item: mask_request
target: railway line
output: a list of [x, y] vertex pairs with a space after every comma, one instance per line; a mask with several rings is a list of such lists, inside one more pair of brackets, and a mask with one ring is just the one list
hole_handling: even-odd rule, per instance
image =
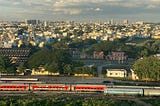
[[[100, 93], [104, 95], [127, 95], [127, 96], [131, 95], [150, 96], [160, 96], [160, 87], [150, 86], [123, 86], [113, 85], [101, 83], [97, 84], [99, 83], [49, 83], [51, 84], [45, 83], [37, 83], [38, 79], [17, 79], [10, 79], [6, 78], [8, 79], [3, 79], [1, 83], [0, 84], [0, 93], [3, 94], [27, 94], [31, 93], [36, 94], [48, 94], [48, 93], [52, 94], [56, 94], [60, 93], [61, 94], [68, 93], [87, 94]], [[22, 83], [19, 83], [20, 82]]]
[[49, 93], [51, 94], [62, 93], [60, 94], [67, 93], [75, 93], [79, 94], [86, 93], [84, 94], [100, 93], [104, 95], [132, 95], [149, 96], [160, 96], [160, 89], [156, 87], [147, 87], [143, 86], [135, 88], [137, 87], [133, 86], [123, 86], [125, 87], [119, 86], [121, 87], [115, 86], [115, 88], [113, 84], [113, 86], [108, 86], [104, 84], [105, 85], [99, 84], [64, 84], [32, 84], [34, 83], [28, 84], [14, 84], [6, 83], [2, 84], [1, 82], [0, 87], [0, 93], [3, 94], [25, 94], [29, 93], [40, 94], [45, 94]]

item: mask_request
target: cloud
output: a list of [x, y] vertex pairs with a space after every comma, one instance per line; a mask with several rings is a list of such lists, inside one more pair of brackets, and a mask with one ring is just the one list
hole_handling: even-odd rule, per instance
[[104, 9], [98, 8], [96, 8], [95, 11], [102, 11]]
[[78, 14], [82, 13], [82, 14], [87, 12], [91, 12], [92, 11], [93, 13], [93, 9], [95, 11], [104, 11], [104, 12], [112, 9], [109, 8], [113, 8], [114, 11], [114, 7], [115, 8], [119, 9], [118, 8], [122, 9], [120, 8], [126, 8], [122, 11], [128, 11], [128, 9], [138, 9], [136, 8], [143, 9], [149, 9], [153, 8], [155, 9], [160, 7], [160, 6], [157, 5], [158, 0], [146, 0], [148, 1], [144, 0], [56, 0], [53, 4], [53, 9], [54, 11], [66, 14], [68, 14], [66, 13], [70, 14], [72, 13], [71, 11], [73, 10], [73, 14], [75, 10], [76, 12], [74, 13]]
[[[41, 16], [42, 17], [50, 18], [51, 17], [61, 17], [63, 16], [71, 18], [82, 18], [80, 17], [91, 18], [100, 18], [113, 17], [111, 18], [118, 17], [132, 17], [136, 15], [140, 15], [136, 17], [144, 18], [139, 16], [142, 14], [148, 14], [148, 17], [152, 17], [149, 15], [155, 15], [159, 14], [160, 6], [160, 0], [0, 0], [0, 12], [2, 15], [7, 17], [9, 13], [10, 14], [15, 17], [17, 13], [19, 16], [30, 17], [34, 17], [36, 18]], [[5, 11], [4, 13], [4, 9], [5, 7]]]
[[53, 9], [56, 13], [57, 12], [64, 14], [68, 14], [72, 15], [79, 14], [83, 11], [82, 10], [80, 7], [77, 7], [78, 5], [81, 6], [79, 5], [80, 1], [78, 0], [57, 0], [53, 5]]
[[63, 14], [68, 14], [73, 15], [82, 13], [81, 12], [81, 10], [80, 9], [72, 8], [65, 9], [63, 8], [58, 8], [54, 9], [54, 12], [57, 12]]
[[64, 12], [67, 14], [68, 14], [68, 13], [72, 15], [76, 14], [80, 14], [81, 12], [81, 10], [79, 9], [69, 9]]

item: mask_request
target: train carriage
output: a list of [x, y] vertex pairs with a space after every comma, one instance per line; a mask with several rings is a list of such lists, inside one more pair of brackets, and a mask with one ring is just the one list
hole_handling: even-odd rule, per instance
[[144, 96], [160, 96], [160, 89], [144, 89]]
[[25, 84], [10, 84], [4, 83], [6, 84], [0, 84], [0, 90], [3, 91], [25, 91], [29, 90], [29, 87], [27, 83], [27, 85]]
[[107, 95], [139, 95], [143, 96], [144, 89], [143, 91], [143, 89], [129, 88], [108, 88], [104, 90], [104, 94]]
[[103, 92], [106, 87], [106, 85], [97, 85], [83, 84], [79, 84], [75, 85], [72, 85], [72, 91], [91, 91], [94, 92], [92, 91], [97, 92]]
[[53, 90], [58, 91], [69, 90], [69, 85], [61, 84], [32, 84], [34, 85], [30, 85], [30, 87], [33, 91], [40, 90], [38, 91], [46, 90], [50, 91]]

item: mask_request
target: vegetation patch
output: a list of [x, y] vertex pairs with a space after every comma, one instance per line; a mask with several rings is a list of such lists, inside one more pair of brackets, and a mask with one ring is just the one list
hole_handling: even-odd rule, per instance
[[106, 99], [108, 100], [102, 99], [86, 98], [80, 98], [78, 99], [69, 97], [65, 98], [29, 98], [31, 99], [27, 98], [28, 99], [24, 98], [20, 98], [16, 97], [13, 98], [7, 97], [3, 98], [0, 98], [0, 106], [141, 106], [136, 103], [132, 101], [124, 100], [120, 100]]

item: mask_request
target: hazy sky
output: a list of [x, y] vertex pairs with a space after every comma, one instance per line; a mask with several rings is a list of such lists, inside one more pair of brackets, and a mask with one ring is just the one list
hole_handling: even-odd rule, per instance
[[16, 20], [33, 19], [54, 20], [65, 20], [86, 21], [92, 20], [99, 21], [103, 21], [111, 19], [120, 20], [129, 19], [127, 20], [134, 21], [139, 21], [137, 20], [151, 22], [149, 21], [156, 22], [160, 22], [160, 0], [0, 0], [0, 20]]

